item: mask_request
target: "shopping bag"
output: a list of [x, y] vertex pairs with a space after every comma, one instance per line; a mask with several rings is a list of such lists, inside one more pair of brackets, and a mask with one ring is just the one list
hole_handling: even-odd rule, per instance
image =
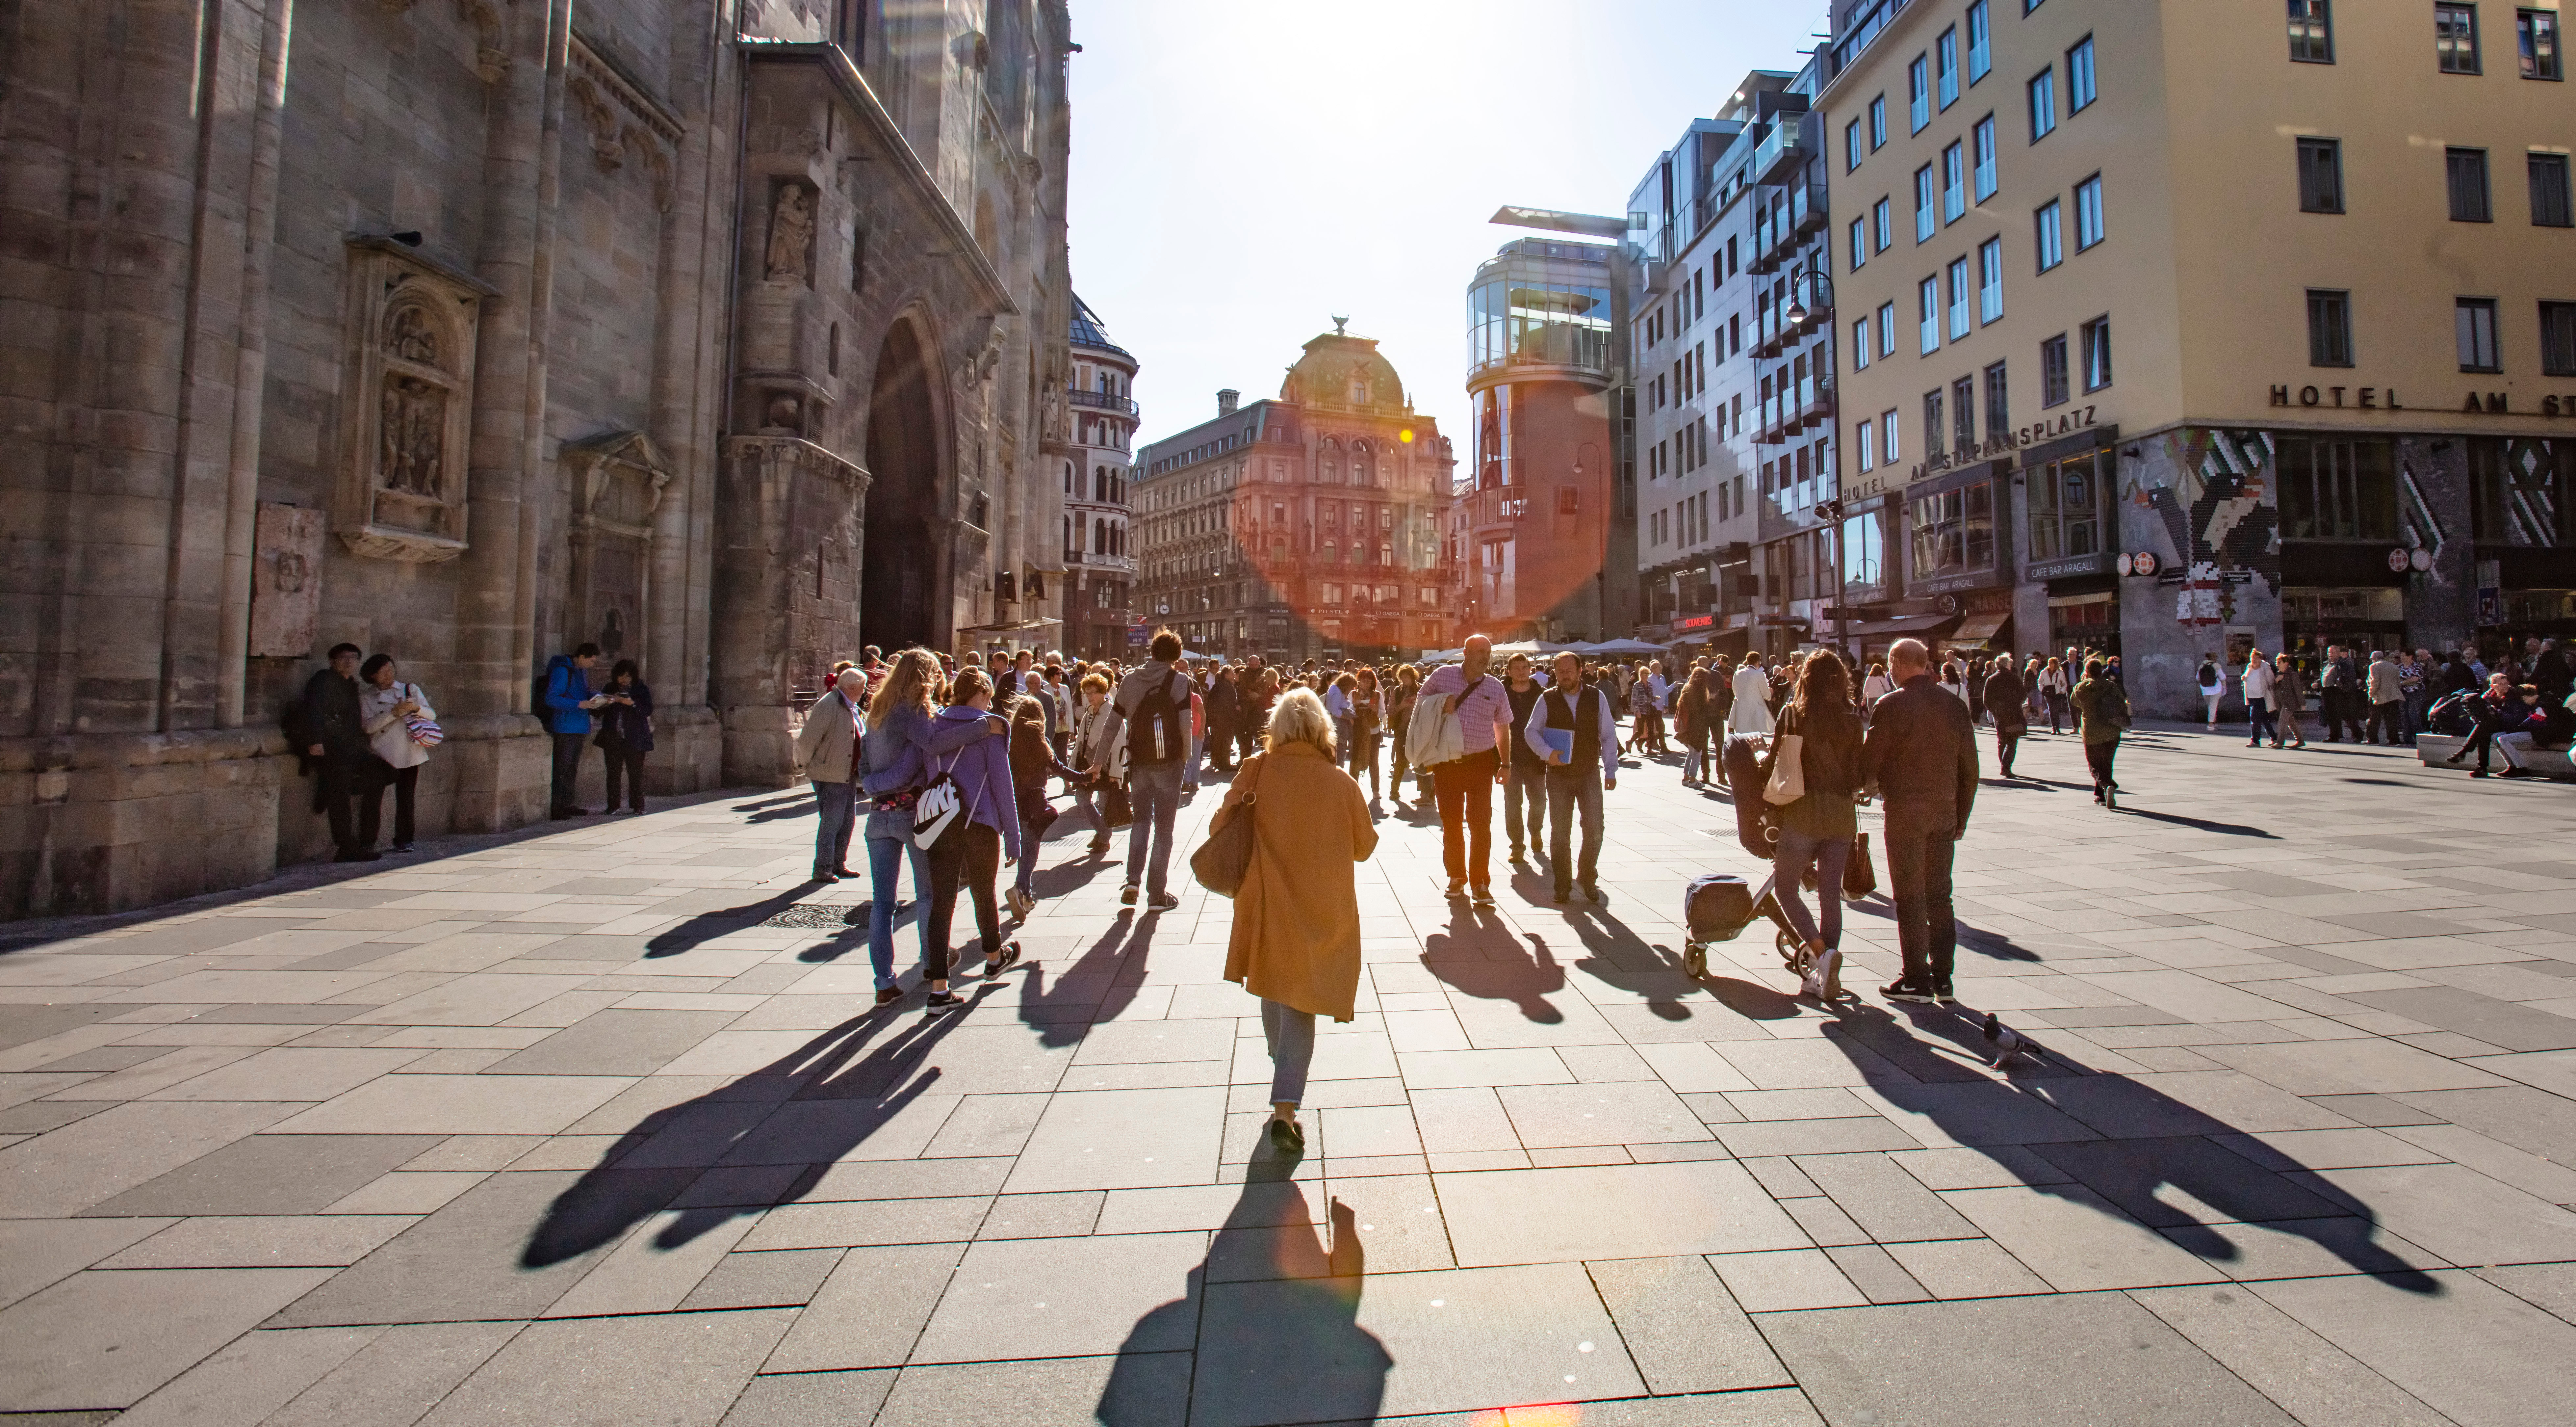
[[1784, 734], [1775, 738], [1772, 769], [1763, 791], [1764, 801], [1775, 806], [1782, 806], [1799, 801], [1805, 795], [1801, 753], [1802, 735]]

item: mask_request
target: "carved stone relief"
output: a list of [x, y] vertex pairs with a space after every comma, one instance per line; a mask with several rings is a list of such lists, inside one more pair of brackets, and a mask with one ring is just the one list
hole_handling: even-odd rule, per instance
[[252, 656], [301, 658], [309, 656], [317, 639], [325, 529], [324, 511], [272, 502], [258, 504], [255, 528], [255, 555], [249, 649]]
[[571, 44], [566, 92], [587, 129], [595, 163], [604, 172], [615, 172], [630, 158], [640, 158], [652, 179], [657, 210], [668, 211], [674, 196], [674, 158], [684, 134], [679, 119], [628, 80], [587, 41], [576, 35]]
[[572, 629], [600, 645], [604, 655], [636, 654], [646, 648], [646, 623], [649, 612], [650, 548], [654, 518], [672, 475], [659, 451], [645, 434], [627, 429], [563, 444], [558, 458], [571, 487], [573, 514], [567, 534], [571, 573]]
[[471, 281], [384, 246], [357, 246], [351, 250], [352, 282], [342, 414], [346, 433], [333, 522], [344, 542], [357, 554], [431, 563], [454, 558], [466, 548], [465, 509], [471, 390], [482, 292]]
[[807, 279], [807, 263], [814, 233], [814, 216], [809, 189], [798, 183], [782, 185], [772, 208], [764, 273], [769, 281], [803, 284]]

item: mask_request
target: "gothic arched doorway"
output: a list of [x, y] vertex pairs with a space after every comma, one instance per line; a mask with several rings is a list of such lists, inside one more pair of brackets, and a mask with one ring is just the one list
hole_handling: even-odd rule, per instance
[[925, 355], [910, 323], [899, 322], [889, 331], [876, 362], [864, 454], [872, 479], [867, 499], [860, 618], [861, 641], [889, 652], [916, 643], [935, 648], [942, 643], [936, 555], [940, 473], [939, 448]]

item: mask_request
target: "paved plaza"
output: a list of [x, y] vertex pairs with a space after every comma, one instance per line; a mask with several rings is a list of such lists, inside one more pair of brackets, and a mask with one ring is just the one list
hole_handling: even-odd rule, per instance
[[[799, 793], [737, 793], [515, 838], [452, 838], [367, 869], [304, 867], [260, 889], [107, 925], [0, 928], [0, 1407], [1, 1421], [223, 1424], [1194, 1424], [1198, 1427], [1404, 1419], [1448, 1425], [2563, 1423], [2576, 1328], [2576, 790], [2425, 771], [2403, 750], [2316, 746], [2294, 755], [2166, 728], [2123, 752], [2124, 809], [2093, 807], [2072, 739], [2034, 737], [2015, 785], [1988, 780], [1960, 858], [1962, 997], [2041, 1041], [2049, 1059], [1992, 1072], [1967, 1017], [1878, 999], [1896, 959], [1885, 901], [1853, 908], [1851, 1002], [1799, 1002], [1761, 924], [1685, 975], [1680, 887], [1706, 869], [1751, 873], [1723, 798], [1683, 791], [1673, 764], [1630, 769], [1610, 798], [1605, 907], [1556, 908], [1544, 870], [1512, 879], [1491, 911], [1443, 900], [1436, 829], [1394, 805], [1360, 880], [1367, 961], [1356, 1019], [1321, 1036], [1305, 1156], [1282, 1161], [1261, 1143], [1268, 1071], [1253, 1000], [1221, 978], [1230, 904], [1185, 885], [1178, 911], [1139, 915], [1067, 819], [1047, 848], [1026, 968], [971, 989], [968, 1012], [874, 1011], [861, 931], [842, 921], [864, 886], [807, 887], [812, 803]], [[1213, 788], [1183, 814], [1186, 850], [1218, 801]]]

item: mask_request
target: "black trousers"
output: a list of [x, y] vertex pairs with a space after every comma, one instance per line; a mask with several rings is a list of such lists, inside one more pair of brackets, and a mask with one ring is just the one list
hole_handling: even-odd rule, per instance
[[408, 846], [414, 841], [416, 787], [422, 764], [398, 769], [379, 760], [371, 785], [364, 791], [360, 803], [359, 830], [362, 846], [372, 846], [380, 824], [380, 810], [384, 791], [390, 787], [394, 793], [395, 809], [391, 842], [396, 846]]
[[2007, 777], [2012, 776], [2012, 765], [2017, 752], [2017, 745], [2023, 735], [2019, 732], [2007, 732], [1999, 726], [1996, 732], [1996, 749], [2001, 773]]
[[2106, 742], [2087, 741], [2084, 746], [2088, 767], [2092, 775], [2097, 793], [2114, 783], [2113, 768], [2119, 744], [2116, 736]]
[[926, 918], [927, 940], [924, 980], [947, 980], [952, 966], [951, 927], [961, 889], [971, 891], [982, 947], [987, 959], [997, 953], [1002, 944], [996, 886], [1000, 857], [1000, 833], [980, 823], [970, 823], [946, 836], [929, 850], [931, 886]]
[[1953, 871], [1956, 827], [1951, 822], [1935, 826], [1900, 807], [1888, 809], [1885, 829], [1886, 853], [1902, 951], [1904, 979], [1920, 984], [1952, 977], [1957, 936], [1953, 900]]
[[622, 744], [602, 744], [601, 748], [605, 758], [606, 809], [612, 811], [619, 805], [622, 779], [625, 787], [631, 788], [631, 808], [641, 814], [644, 810], [643, 768], [648, 752], [643, 750], [631, 750]]
[[1210, 719], [1205, 747], [1211, 766], [1218, 771], [1229, 771], [1233, 764], [1232, 752], [1236, 737], [1234, 722], [1230, 719]]
[[371, 754], [359, 759], [325, 761], [317, 771], [320, 796], [335, 847], [342, 850], [372, 847], [379, 833], [383, 779], [392, 770]]
[[578, 774], [587, 734], [553, 733], [551, 793], [550, 813], [560, 813], [578, 808], [576, 791]]
[[2403, 716], [2404, 703], [2399, 700], [2393, 700], [2372, 705], [2368, 734], [2370, 742], [2380, 743], [2384, 732], [2386, 742], [2392, 746], [2408, 741]]

